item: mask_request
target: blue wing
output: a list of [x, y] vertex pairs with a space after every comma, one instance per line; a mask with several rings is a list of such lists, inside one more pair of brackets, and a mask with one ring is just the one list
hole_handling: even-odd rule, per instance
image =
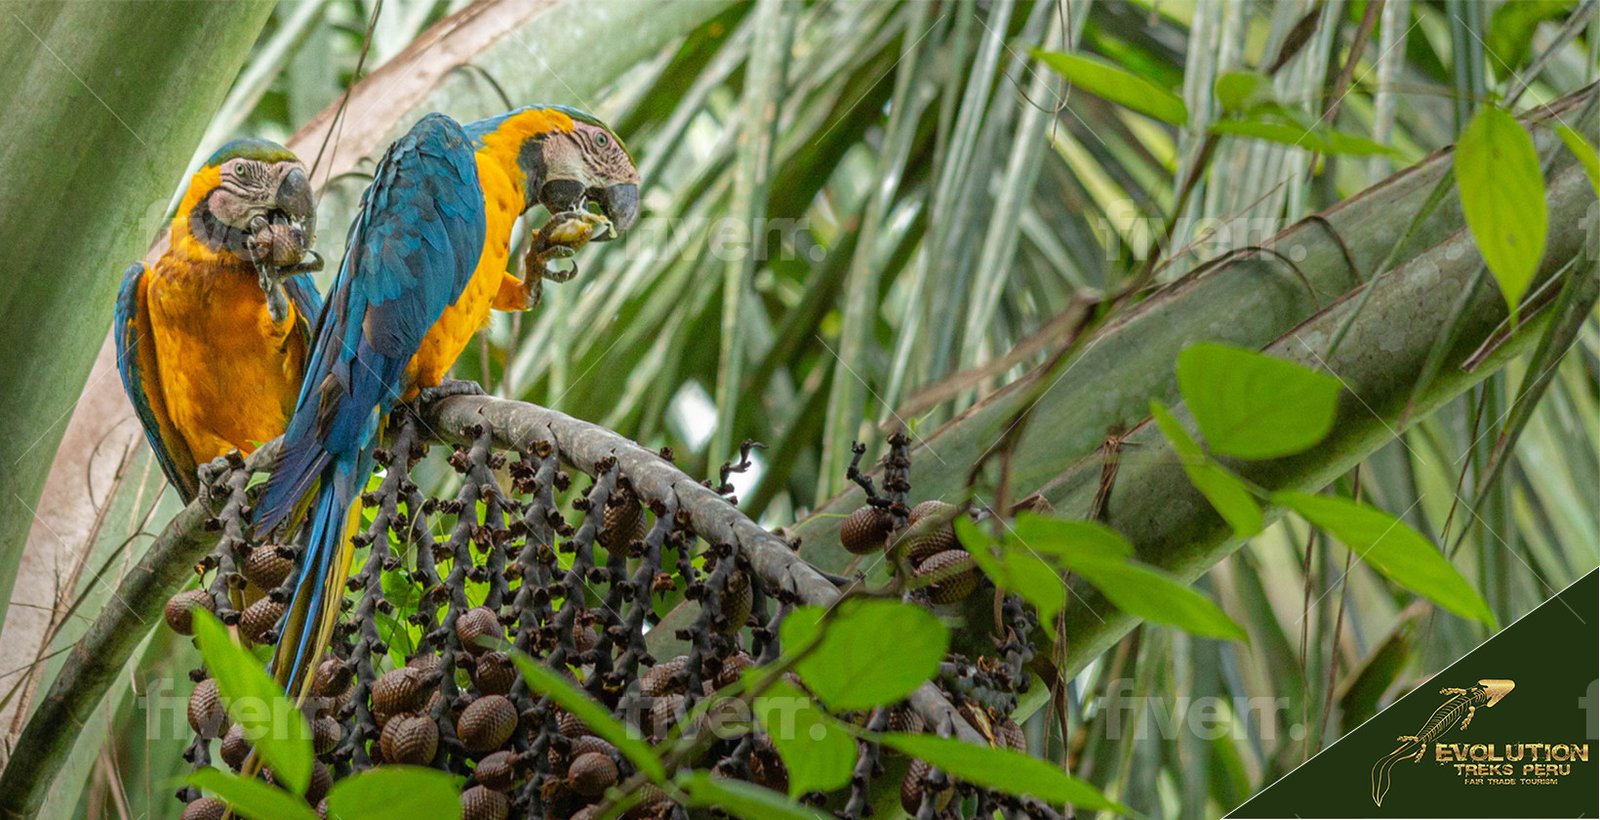
[[145, 436], [166, 476], [187, 504], [198, 492], [197, 466], [187, 445], [172, 425], [159, 385], [153, 339], [145, 308], [145, 267], [140, 263], [135, 263], [125, 270], [115, 309], [114, 329], [117, 363], [124, 387], [144, 430]]
[[459, 124], [442, 114], [428, 115], [388, 149], [363, 197], [361, 210], [351, 228], [345, 257], [315, 331], [315, 340], [295, 412], [256, 518], [258, 532], [277, 526], [335, 460], [350, 465], [372, 446], [381, 419], [407, 390], [403, 372], [429, 329], [466, 288], [481, 255], [486, 229], [485, 209], [471, 141]]

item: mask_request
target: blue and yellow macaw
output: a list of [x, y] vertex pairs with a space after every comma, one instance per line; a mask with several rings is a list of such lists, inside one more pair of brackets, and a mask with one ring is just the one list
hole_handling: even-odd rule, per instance
[[441, 114], [428, 115], [390, 148], [378, 166], [350, 233], [345, 257], [321, 321], [299, 401], [256, 513], [257, 535], [309, 516], [310, 535], [270, 668], [288, 693], [302, 700], [336, 623], [353, 552], [350, 538], [361, 517], [358, 498], [374, 468], [373, 458], [390, 410], [426, 391], [440, 395], [461, 391], [464, 383], [445, 384], [444, 376], [492, 309], [528, 309], [539, 271], [520, 279], [507, 273], [512, 225], [534, 204], [543, 204], [560, 224], [582, 227], [563, 247], [569, 253], [586, 243], [615, 236], [635, 221], [639, 205], [637, 168], [615, 135], [593, 117], [562, 107], [529, 107], [464, 126]]
[[138, 262], [126, 269], [116, 305], [114, 338], [122, 381], [162, 470], [187, 504], [199, 492], [198, 467], [235, 449], [246, 454], [282, 433], [295, 406], [310, 342], [310, 327], [321, 308], [321, 298], [309, 274], [320, 262], [310, 247], [315, 233], [315, 207], [305, 169], [293, 152], [266, 140], [240, 139], [221, 147], [193, 176], [170, 225], [170, 246], [150, 271]]

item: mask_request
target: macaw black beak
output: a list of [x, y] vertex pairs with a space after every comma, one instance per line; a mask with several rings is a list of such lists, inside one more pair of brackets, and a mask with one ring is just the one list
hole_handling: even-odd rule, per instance
[[629, 182], [610, 186], [604, 190], [603, 206], [607, 217], [611, 220], [615, 232], [609, 238], [625, 232], [636, 222], [639, 215], [640, 205], [638, 186]]
[[539, 189], [539, 202], [553, 215], [569, 212], [579, 208], [586, 190], [584, 184], [576, 179], [564, 178], [553, 178], [544, 182]]
[[282, 212], [300, 228], [308, 239], [315, 234], [316, 212], [312, 189], [308, 178], [304, 171], [298, 168], [289, 170], [280, 183], [275, 196], [274, 207]]

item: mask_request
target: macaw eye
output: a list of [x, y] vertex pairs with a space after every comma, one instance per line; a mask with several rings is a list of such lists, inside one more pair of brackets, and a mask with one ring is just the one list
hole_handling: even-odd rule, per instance
[[595, 140], [596, 144], [601, 147], [605, 147], [609, 145], [610, 141], [609, 137], [604, 133], [600, 133], [596, 135]]

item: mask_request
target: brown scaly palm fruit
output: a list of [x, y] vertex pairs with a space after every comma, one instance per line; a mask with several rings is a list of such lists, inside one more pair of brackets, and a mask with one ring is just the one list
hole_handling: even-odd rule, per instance
[[332, 775], [327, 766], [319, 760], [314, 760], [310, 780], [304, 796], [307, 802], [314, 805], [318, 804], [326, 797], [332, 786]]
[[462, 712], [456, 726], [457, 735], [468, 750], [475, 753], [489, 752], [497, 749], [509, 740], [515, 730], [518, 718], [516, 707], [509, 699], [501, 695], [485, 695], [470, 703]]
[[424, 672], [432, 671], [438, 667], [440, 662], [438, 655], [431, 653], [422, 653], [411, 656], [406, 663], [406, 667], [417, 669]]
[[893, 525], [893, 518], [886, 509], [868, 505], [859, 508], [845, 518], [841, 526], [840, 533], [841, 544], [847, 551], [857, 555], [869, 554], [883, 549]]
[[472, 676], [474, 684], [482, 694], [508, 694], [518, 677], [518, 672], [505, 652], [491, 651], [478, 656], [473, 667]]
[[226, 814], [228, 809], [227, 804], [217, 798], [201, 797], [187, 804], [182, 813], [182, 820], [222, 820]]
[[392, 716], [404, 712], [412, 712], [420, 710], [428, 693], [424, 684], [427, 673], [411, 667], [401, 667], [385, 673], [374, 682], [371, 689], [372, 710]]
[[219, 736], [226, 726], [226, 715], [215, 680], [209, 678], [199, 682], [192, 692], [187, 704], [187, 716], [190, 727], [200, 737], [209, 740]]
[[349, 690], [354, 674], [350, 666], [340, 659], [331, 657], [325, 659], [318, 665], [313, 677], [312, 691], [317, 695], [336, 700]]
[[430, 716], [417, 714], [400, 714], [392, 717], [385, 724], [380, 735], [380, 745], [386, 762], [402, 764], [423, 765], [431, 763], [435, 756], [439, 737], [437, 725]]
[[725, 618], [721, 626], [723, 632], [730, 635], [736, 633], [746, 625], [753, 607], [753, 590], [748, 576], [742, 569], [734, 568], [729, 574], [721, 594], [720, 601], [722, 612]]
[[921, 715], [908, 705], [901, 705], [891, 709], [888, 721], [888, 731], [899, 733], [918, 734], [925, 730], [925, 723]]
[[670, 796], [658, 786], [650, 783], [645, 783], [634, 793], [639, 797], [639, 801], [622, 816], [631, 820], [639, 820], [664, 816], [666, 810], [672, 803]]
[[932, 555], [918, 567], [915, 573], [930, 601], [936, 604], [949, 604], [962, 600], [976, 588], [978, 573], [975, 563], [970, 555], [960, 550], [949, 550]]
[[649, 697], [658, 697], [674, 693], [682, 693], [684, 688], [679, 676], [684, 672], [688, 662], [687, 656], [680, 655], [669, 660], [658, 664], [646, 671], [640, 678], [640, 692]]
[[[928, 775], [931, 768], [926, 762], [914, 758], [908, 767], [900, 792], [902, 808], [910, 815], [915, 816], [918, 812], [922, 802], [925, 785], [923, 781]], [[936, 812], [942, 812], [949, 804], [954, 794], [954, 788], [947, 786], [936, 795], [935, 806]]]
[[331, 752], [342, 738], [343, 732], [342, 725], [331, 716], [325, 715], [317, 718], [311, 722], [313, 748], [315, 755], [324, 755]]
[[[940, 552], [962, 549], [951, 523], [946, 522], [940, 525], [931, 532], [913, 537], [909, 540], [905, 549], [907, 558], [913, 567], [918, 567], [923, 561]], [[928, 517], [944, 517], [953, 516], [955, 512], [954, 506], [942, 501], [930, 500], [916, 505], [908, 515], [908, 527], [915, 527], [921, 519]]]
[[461, 795], [462, 820], [506, 820], [510, 812], [510, 801], [504, 794], [481, 785], [477, 785], [463, 791]]
[[505, 633], [497, 615], [493, 610], [486, 607], [478, 607], [461, 614], [455, 624], [457, 635], [463, 648], [475, 655], [484, 652], [488, 648], [479, 643], [479, 639], [485, 637], [501, 640], [505, 639]]
[[754, 665], [753, 659], [743, 650], [729, 656], [723, 660], [715, 681], [716, 688], [724, 688], [730, 686], [739, 681], [744, 671]]
[[675, 693], [656, 698], [650, 712], [650, 720], [652, 736], [657, 740], [663, 739], [680, 718], [685, 708], [686, 696]]
[[586, 652], [593, 648], [598, 640], [598, 636], [594, 626], [595, 618], [593, 614], [588, 612], [582, 612], [574, 620], [571, 635], [574, 647], [578, 653]]
[[225, 764], [235, 771], [239, 771], [253, 748], [245, 736], [242, 726], [234, 723], [224, 735], [220, 745], [220, 755]]
[[276, 628], [286, 610], [286, 605], [264, 597], [244, 609], [239, 622], [239, 631], [244, 638], [252, 643], [266, 643], [265, 637]]
[[516, 785], [518, 764], [521, 756], [509, 750], [491, 754], [481, 759], [474, 770], [474, 779], [482, 786], [498, 791], [508, 791]]
[[208, 591], [201, 589], [195, 589], [178, 593], [169, 599], [164, 608], [164, 616], [167, 624], [175, 632], [181, 635], [190, 636], [194, 635], [192, 612], [198, 607], [214, 614], [216, 605]]
[[557, 716], [559, 730], [562, 735], [569, 738], [578, 738], [590, 734], [589, 728], [578, 718], [569, 712], [561, 711]]
[[601, 532], [598, 536], [599, 543], [608, 550], [612, 550], [626, 547], [631, 541], [643, 538], [646, 533], [645, 520], [640, 502], [632, 492], [620, 492], [608, 501], [604, 509]]
[[752, 782], [769, 789], [786, 793], [788, 789], [788, 772], [770, 739], [761, 736], [757, 741], [749, 756], [749, 763]]
[[1015, 720], [1007, 719], [995, 724], [998, 736], [1003, 742], [1006, 747], [1012, 750], [1027, 753], [1026, 737], [1022, 728]]
[[281, 555], [276, 547], [265, 545], [254, 548], [246, 558], [241, 572], [247, 580], [264, 590], [270, 590], [282, 585], [294, 568], [293, 561]]
[[588, 797], [597, 797], [617, 782], [618, 770], [614, 761], [609, 755], [597, 752], [591, 752], [575, 756], [569, 768], [567, 779], [568, 786], [576, 793]]

